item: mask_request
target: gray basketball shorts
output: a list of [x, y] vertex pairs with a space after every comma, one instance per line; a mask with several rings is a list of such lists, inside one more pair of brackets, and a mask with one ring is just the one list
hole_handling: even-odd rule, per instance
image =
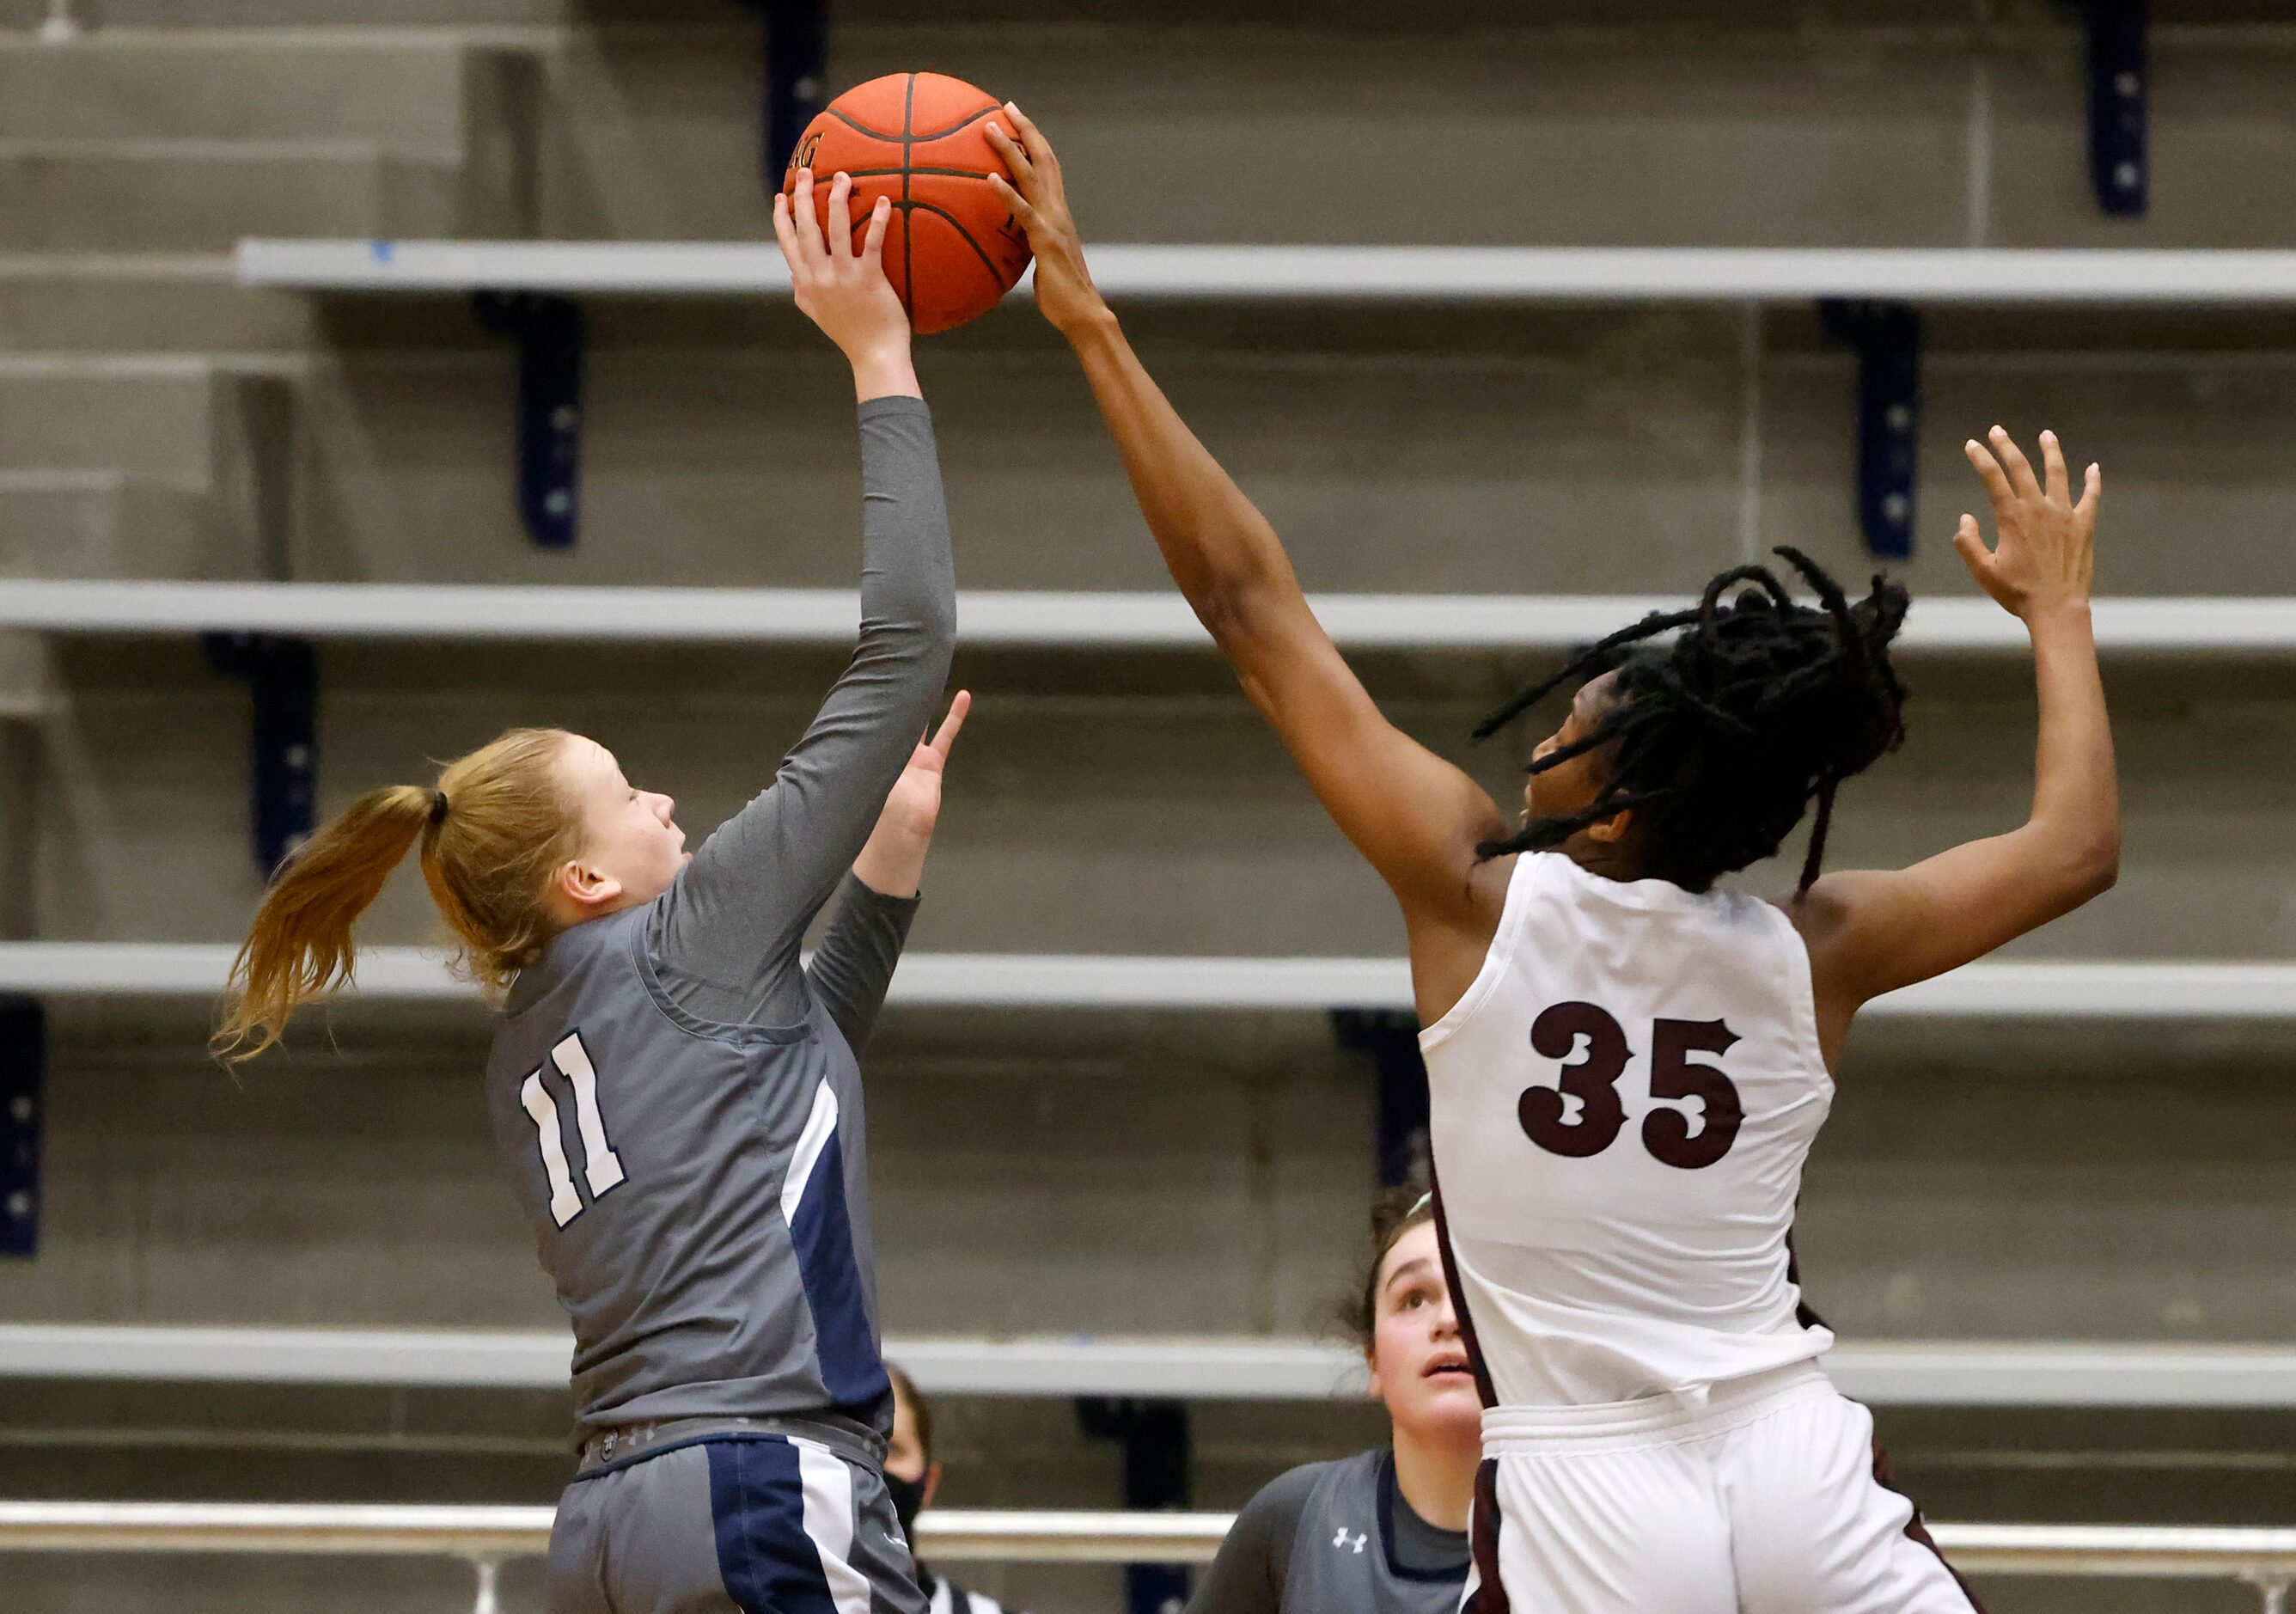
[[562, 1496], [549, 1546], [545, 1602], [550, 1614], [929, 1614], [881, 1474], [812, 1439], [765, 1433], [708, 1436], [577, 1479]]

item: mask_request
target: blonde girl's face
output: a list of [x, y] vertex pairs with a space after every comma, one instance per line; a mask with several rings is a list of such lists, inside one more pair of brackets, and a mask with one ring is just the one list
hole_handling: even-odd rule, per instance
[[1375, 1289], [1373, 1343], [1367, 1356], [1372, 1397], [1383, 1402], [1397, 1427], [1437, 1438], [1480, 1428], [1481, 1406], [1440, 1259], [1434, 1224], [1431, 1221], [1415, 1225], [1400, 1237], [1382, 1262]]
[[674, 820], [674, 800], [665, 793], [643, 791], [630, 783], [612, 753], [594, 741], [570, 735], [560, 761], [561, 778], [582, 824], [582, 849], [574, 863], [560, 873], [560, 886], [578, 905], [593, 911], [591, 916], [652, 901], [667, 890], [691, 856], [685, 848], [685, 835]]

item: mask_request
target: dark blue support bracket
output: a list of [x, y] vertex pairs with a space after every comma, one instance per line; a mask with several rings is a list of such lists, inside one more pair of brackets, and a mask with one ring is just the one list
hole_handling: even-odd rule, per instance
[[[1118, 1441], [1123, 1449], [1123, 1501], [1128, 1510], [1181, 1511], [1190, 1503], [1191, 1440], [1187, 1408], [1177, 1400], [1087, 1397], [1076, 1400], [1078, 1425], [1085, 1437]], [[1188, 1600], [1188, 1571], [1181, 1565], [1134, 1564], [1127, 1569], [1127, 1614], [1177, 1614]]]
[[586, 353], [586, 325], [580, 305], [570, 298], [543, 293], [483, 291], [472, 295], [472, 313], [483, 328], [512, 342], [517, 349], [516, 452], [517, 509], [529, 537], [540, 548], [571, 548], [578, 532], [583, 380]]
[[767, 193], [777, 192], [803, 132], [826, 102], [827, 0], [744, 0], [763, 20], [763, 104], [760, 123], [761, 176]]
[[41, 1207], [41, 1151], [45, 1063], [45, 1016], [41, 1005], [35, 999], [0, 997], [0, 1258], [30, 1258], [37, 1253]]
[[1923, 323], [1916, 309], [1900, 303], [1832, 299], [1820, 303], [1821, 323], [1827, 340], [1851, 348], [1857, 356], [1857, 503], [1858, 520], [1870, 553], [1885, 560], [1904, 560], [1912, 554], [1918, 454]]
[[316, 712], [317, 684], [315, 652], [308, 640], [259, 634], [209, 634], [201, 639], [209, 661], [218, 673], [247, 683], [252, 705], [250, 753], [252, 846], [258, 866], [266, 879], [312, 831], [316, 817]]
[[1426, 1075], [1418, 1044], [1419, 1025], [1415, 1015], [1403, 1011], [1333, 1010], [1332, 1019], [1335, 1036], [1342, 1047], [1371, 1055], [1375, 1073], [1375, 1153], [1382, 1187], [1391, 1187], [1426, 1175], [1429, 1154], [1430, 1103]]
[[2147, 29], [2147, 0], [2080, 0], [2087, 49], [2089, 159], [2093, 187], [2102, 210], [2115, 217], [2137, 217], [2146, 213], [2149, 192]]

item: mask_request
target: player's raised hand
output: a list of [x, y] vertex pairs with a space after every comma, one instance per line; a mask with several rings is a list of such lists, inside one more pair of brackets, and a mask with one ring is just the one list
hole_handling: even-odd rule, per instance
[[916, 894], [941, 803], [943, 781], [951, 750], [971, 706], [970, 692], [958, 692], [947, 716], [932, 736], [920, 742], [890, 792], [877, 824], [852, 869], [862, 882], [883, 896], [906, 897]]
[[1954, 545], [1979, 584], [2003, 607], [2025, 620], [2054, 607], [2087, 603], [2093, 574], [2093, 534], [2101, 493], [2101, 471], [2095, 463], [2087, 468], [2083, 494], [2075, 503], [2061, 445], [2054, 432], [2044, 430], [2039, 440], [2045, 467], [2041, 478], [2004, 428], [1997, 425], [1988, 432], [1990, 446], [1970, 438], [1964, 451], [1988, 491], [1996, 528], [1996, 545], [1987, 549], [1975, 515], [1963, 514]]
[[1035, 259], [1034, 289], [1039, 309], [1054, 327], [1069, 333], [1106, 312], [1106, 305], [1090, 279], [1079, 236], [1068, 204], [1059, 160], [1048, 141], [1016, 104], [1007, 102], [1004, 114], [1011, 128], [993, 120], [985, 126], [987, 138], [1013, 172], [1013, 181], [991, 174], [988, 181], [1026, 231]]
[[809, 169], [799, 171], [792, 196], [776, 194], [774, 204], [774, 229], [789, 267], [797, 306], [834, 341], [853, 365], [861, 397], [918, 392], [909, 361], [911, 333], [907, 315], [882, 269], [882, 244], [891, 209], [890, 199], [880, 197], [873, 208], [859, 250], [855, 250], [850, 209], [852, 181], [841, 171], [831, 182], [826, 236], [815, 209], [815, 178]]

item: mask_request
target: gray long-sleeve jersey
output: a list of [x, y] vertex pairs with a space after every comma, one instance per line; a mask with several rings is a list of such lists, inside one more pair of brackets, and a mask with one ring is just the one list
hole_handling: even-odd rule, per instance
[[1187, 1605], [1186, 1614], [1453, 1614], [1468, 1569], [1469, 1546], [1465, 1533], [1442, 1530], [1421, 1520], [1400, 1495], [1390, 1451], [1382, 1448], [1291, 1470], [1266, 1486], [1242, 1509]]
[[[880, 1005], [914, 905], [881, 897], [846, 873], [941, 696], [954, 642], [954, 568], [929, 414], [920, 400], [886, 397], [861, 406], [864, 517], [863, 626], [855, 656], [770, 786], [710, 836], [660, 899], [561, 933], [516, 981], [489, 1060], [486, 1088], [496, 1136], [575, 1332], [574, 1387], [583, 1430], [685, 1416], [827, 1417], [887, 1430], [891, 1397], [880, 1357], [857, 1048]], [[809, 977], [799, 959], [802, 936], [842, 880], [843, 892]]]

